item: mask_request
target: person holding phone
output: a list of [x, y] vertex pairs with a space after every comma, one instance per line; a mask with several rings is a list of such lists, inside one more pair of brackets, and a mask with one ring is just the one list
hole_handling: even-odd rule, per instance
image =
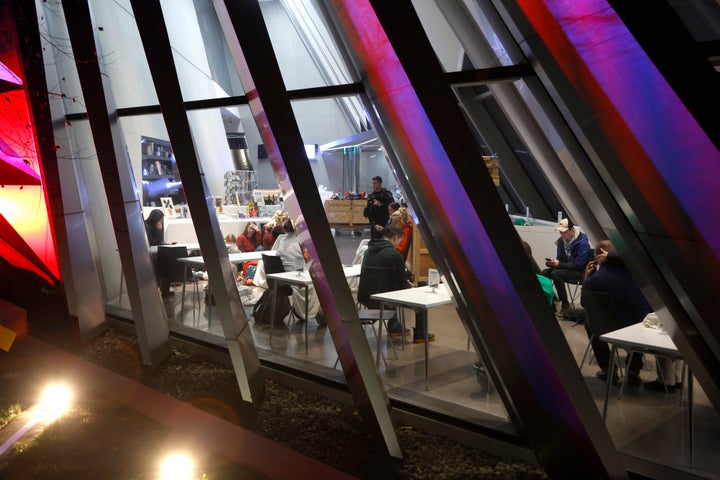
[[557, 296], [561, 303], [560, 314], [568, 314], [570, 307], [565, 286], [565, 282], [582, 282], [590, 255], [590, 245], [586, 234], [568, 218], [563, 218], [555, 229], [560, 233], [560, 237], [555, 242], [557, 249], [556, 259], [546, 258], [545, 269], [540, 273], [552, 280], [556, 290]]

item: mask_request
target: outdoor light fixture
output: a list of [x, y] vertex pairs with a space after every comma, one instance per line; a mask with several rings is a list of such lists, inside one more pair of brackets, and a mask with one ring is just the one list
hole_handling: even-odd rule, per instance
[[68, 386], [60, 383], [56, 383], [47, 386], [43, 392], [39, 403], [37, 406], [37, 415], [48, 422], [52, 421], [60, 417], [69, 409], [72, 398], [72, 392]]
[[69, 387], [65, 385], [56, 383], [46, 387], [41, 396], [40, 402], [26, 412], [18, 416], [17, 420], [24, 421], [26, 423], [0, 445], [0, 457], [11, 447], [20, 440], [27, 441], [40, 433], [50, 424], [62, 415], [69, 409], [72, 398], [72, 393]]
[[159, 480], [192, 480], [194, 477], [194, 471], [195, 467], [194, 462], [188, 455], [180, 453], [170, 455], [164, 459], [161, 465]]

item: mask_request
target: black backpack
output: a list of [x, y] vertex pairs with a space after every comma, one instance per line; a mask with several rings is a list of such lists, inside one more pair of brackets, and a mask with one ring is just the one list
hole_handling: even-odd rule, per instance
[[284, 325], [283, 319], [290, 313], [291, 309], [289, 298], [284, 291], [280, 291], [277, 296], [277, 301], [275, 301], [275, 296], [272, 288], [268, 288], [264, 292], [253, 308], [252, 314], [255, 321], [259, 324], [264, 324], [269, 325], [271, 320], [273, 302], [275, 305], [275, 311], [274, 326]]

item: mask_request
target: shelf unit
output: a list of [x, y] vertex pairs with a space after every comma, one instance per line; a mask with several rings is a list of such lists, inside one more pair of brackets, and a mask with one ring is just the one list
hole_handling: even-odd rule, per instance
[[[183, 192], [179, 185], [180, 177], [170, 143], [167, 141], [149, 137], [141, 137], [141, 158], [142, 180], [148, 184], [162, 180], [173, 183], [171, 187], [157, 188], [152, 188], [146, 189], [144, 184], [143, 191], [143, 205], [150, 206], [153, 202], [158, 206], [160, 197], [172, 197], [175, 204], [183, 203], [185, 201]], [[153, 192], [153, 194], [146, 193], [146, 190]]]
[[257, 175], [255, 170], [234, 170], [225, 173], [225, 188], [224, 205], [245, 205], [254, 200], [254, 192], [257, 185]]

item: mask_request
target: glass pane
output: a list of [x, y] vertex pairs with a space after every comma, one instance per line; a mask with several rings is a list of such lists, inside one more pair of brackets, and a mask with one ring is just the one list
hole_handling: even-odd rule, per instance
[[[413, 5], [429, 40], [444, 70], [450, 72], [478, 69], [516, 63], [523, 59], [519, 52], [515, 52], [515, 61], [511, 60], [506, 48], [494, 30], [492, 21], [486, 17], [482, 9], [488, 7], [487, 3], [470, 1], [438, 2], [431, 0], [413, 0]], [[478, 36], [480, 31], [482, 36]]]
[[[456, 92], [485, 151], [498, 153], [504, 183], [500, 186], [512, 198], [522, 199], [521, 205], [529, 205], [531, 214], [511, 210], [519, 237], [531, 246], [533, 260], [543, 268], [546, 257], [555, 258], [558, 234], [554, 227], [556, 218], [550, 207], [545, 207], [546, 215], [537, 206], [553, 205], [552, 180], [547, 181], [538, 164], [542, 152], [526, 145], [541, 145], [522, 124], [528, 112], [532, 113], [558, 155], [569, 155], [556, 133], [558, 126], [552, 125], [523, 80], [509, 84], [457, 88]], [[618, 390], [611, 389], [606, 425], [615, 443], [621, 452], [677, 468], [686, 468], [690, 445], [687, 406], [677, 392], [688, 388], [687, 377], [683, 377], [682, 364], [677, 365], [677, 371], [666, 374], [672, 384], [667, 393], [642, 384], [654, 382], [660, 376], [656, 368], [658, 357], [646, 354], [639, 375], [623, 388], [621, 402]], [[593, 330], [583, 310], [576, 310], [573, 315], [558, 315], [558, 322], [596, 404], [602, 414], [608, 382], [597, 375], [608, 365], [600, 366], [594, 354], [594, 348], [603, 348], [603, 342], [591, 345], [589, 337]], [[693, 386], [693, 409], [702, 416], [694, 422], [696, 433], [700, 424], [709, 427], [701, 434], [694, 433], [695, 473], [711, 467], [710, 463], [702, 460], [706, 452], [717, 448], [716, 437], [705, 433], [720, 426], [720, 417], [698, 385]], [[581, 289], [570, 289], [569, 294], [574, 306], [588, 308]], [[622, 374], [628, 354], [621, 350], [618, 356]], [[615, 303], [621, 308], [627, 300], [623, 293]], [[529, 216], [531, 225], [523, 225]], [[595, 246], [597, 239], [591, 239], [591, 246]], [[524, 103], [513, 103], [514, 98]], [[511, 95], [512, 89], [520, 95]]]
[[[103, 72], [109, 77], [112, 91], [105, 94], [112, 94], [116, 107], [123, 108], [158, 104], [157, 98], [133, 13], [129, 1], [115, 2], [107, 2], [95, 0], [91, 0], [90, 4], [98, 29], [102, 28], [95, 37], [97, 42], [98, 54]], [[51, 5], [46, 1], [43, 5]]]
[[307, 0], [272, 0], [260, 2], [263, 15], [287, 90], [352, 83], [354, 80], [323, 20], [316, 10], [314, 2]]
[[185, 101], [219, 98], [244, 94], [237, 70], [231, 56], [217, 17], [212, 0], [184, 0], [163, 3], [163, 9], [178, 77]]

